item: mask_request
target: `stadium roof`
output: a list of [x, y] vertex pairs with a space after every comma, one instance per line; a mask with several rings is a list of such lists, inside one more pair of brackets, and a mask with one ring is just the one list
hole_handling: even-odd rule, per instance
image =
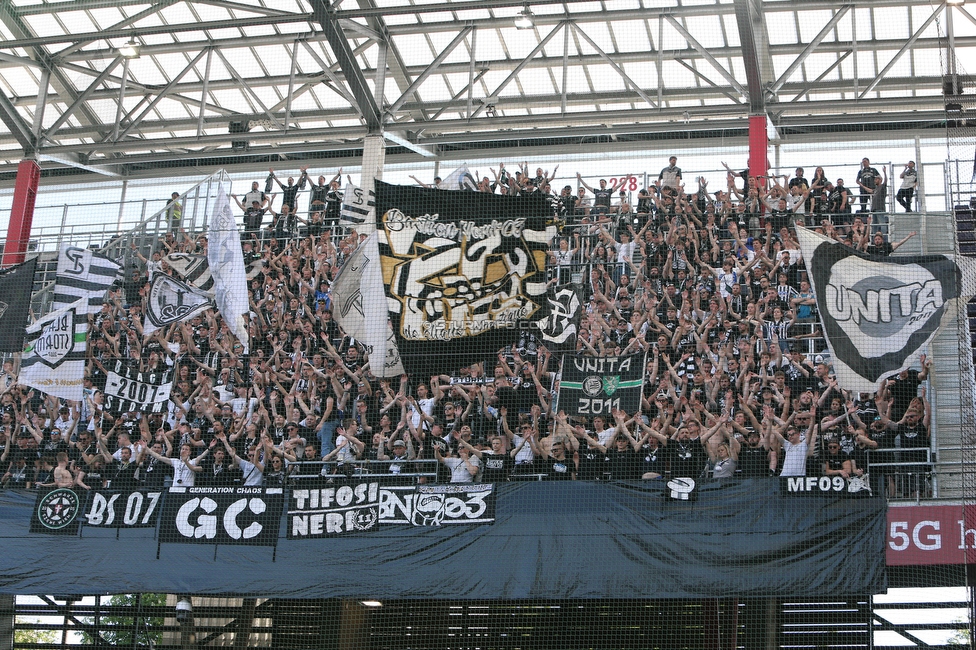
[[[923, 0], [879, 0], [847, 2], [771, 0], [335, 0], [8, 0], [0, 10], [0, 176], [26, 155], [36, 155], [46, 170], [74, 168], [114, 176], [160, 168], [279, 159], [338, 158], [356, 156], [365, 135], [382, 133], [402, 153], [427, 158], [458, 150], [476, 152], [499, 147], [618, 141], [742, 136], [747, 115], [767, 113], [778, 138], [830, 131], [912, 134], [946, 125], [946, 50], [954, 49], [957, 61], [976, 61], [976, 18], [970, 8]], [[973, 79], [960, 69], [964, 90]], [[515, 27], [519, 17], [530, 20], [526, 29]]]

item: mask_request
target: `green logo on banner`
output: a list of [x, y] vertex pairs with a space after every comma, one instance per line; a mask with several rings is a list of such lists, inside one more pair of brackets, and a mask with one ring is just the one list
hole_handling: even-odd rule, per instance
[[613, 395], [617, 390], [619, 388], [620, 378], [619, 376], [613, 376], [609, 377], [603, 377], [603, 390], [606, 395], [609, 396]]

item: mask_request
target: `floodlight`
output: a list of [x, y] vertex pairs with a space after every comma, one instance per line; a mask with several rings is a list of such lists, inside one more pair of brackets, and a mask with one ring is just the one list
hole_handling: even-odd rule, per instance
[[520, 30], [529, 29], [534, 28], [534, 21], [533, 14], [527, 4], [526, 4], [521, 12], [516, 16], [514, 23], [515, 27]]
[[122, 57], [130, 59], [138, 58], [140, 51], [140, 44], [131, 39], [118, 48], [118, 52]]

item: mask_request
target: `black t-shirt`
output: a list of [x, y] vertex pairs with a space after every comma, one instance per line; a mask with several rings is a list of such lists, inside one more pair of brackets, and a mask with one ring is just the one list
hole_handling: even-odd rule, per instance
[[664, 476], [666, 468], [667, 452], [665, 447], [657, 447], [653, 449], [646, 444], [641, 450], [640, 465], [640, 476], [642, 477], [648, 473], [655, 473]]
[[313, 203], [325, 203], [327, 195], [329, 191], [329, 185], [313, 185], [310, 192], [310, 205]]
[[550, 457], [543, 461], [543, 470], [546, 480], [572, 480], [575, 469], [572, 459], [566, 458], [561, 460]]
[[[851, 211], [849, 191], [846, 187], [841, 187], [831, 190], [828, 196], [828, 209], [833, 212], [849, 212]], [[848, 197], [847, 205], [842, 208], [845, 196]]]
[[612, 480], [626, 480], [638, 478], [639, 464], [639, 458], [635, 451], [629, 446], [622, 451], [618, 450], [615, 446], [608, 450], [606, 456], [606, 463]]
[[827, 453], [824, 458], [824, 461], [826, 468], [832, 471], [838, 471], [843, 469], [843, 463], [850, 459], [845, 452], [841, 451], [837, 454], [833, 455]]
[[331, 190], [327, 192], [325, 197], [326, 209], [326, 216], [330, 219], [334, 219], [339, 217], [341, 205], [343, 197], [341, 192]]
[[918, 388], [921, 383], [918, 371], [910, 369], [904, 379], [897, 377], [889, 389], [892, 396], [892, 407], [890, 417], [892, 421], [898, 421], [903, 417], [911, 402], [917, 395]]
[[172, 473], [172, 466], [168, 463], [164, 463], [153, 457], [149, 456], [143, 463], [141, 468], [140, 475], [145, 486], [149, 488], [162, 488], [166, 477]]
[[89, 466], [85, 470], [84, 483], [92, 489], [99, 489], [103, 487], [103, 483], [106, 476], [104, 469], [101, 468], [95, 469]]
[[866, 168], [862, 167], [857, 174], [856, 180], [859, 184], [863, 184], [866, 188], [874, 189], [878, 180], [880, 177], [878, 170], [872, 167], [868, 167]]
[[488, 483], [506, 482], [514, 467], [514, 459], [507, 453], [496, 454], [491, 452], [482, 452], [482, 481]]
[[560, 196], [558, 200], [559, 202], [559, 211], [561, 216], [573, 215], [575, 211], [576, 196], [568, 195], [570, 196]]
[[680, 441], [672, 440], [666, 449], [669, 449], [670, 459], [671, 475], [675, 477], [684, 477], [697, 478], [702, 474], [707, 462], [707, 457], [703, 448], [698, 440]]
[[284, 470], [273, 470], [263, 473], [263, 485], [270, 487], [283, 487], [285, 482], [286, 474]]
[[865, 472], [869, 472], [870, 449], [857, 446], [849, 456], [853, 466], [852, 469], [859, 469]]
[[754, 448], [747, 446], [741, 446], [738, 456], [738, 467], [743, 477], [764, 477], [769, 475], [769, 451], [761, 447]]
[[591, 448], [588, 444], [585, 448], [581, 447], [579, 451], [579, 469], [576, 477], [581, 480], [594, 480], [602, 478], [606, 467], [605, 457], [604, 453], [595, 448]]
[[611, 203], [611, 198], [613, 194], [612, 190], [608, 188], [598, 188], [593, 190], [594, 198], [594, 206], [601, 206], [610, 207]]
[[267, 210], [262, 208], [256, 208], [252, 207], [247, 208], [244, 215], [245, 223], [249, 229], [255, 230], [261, 227], [263, 217]]
[[22, 466], [12, 462], [7, 471], [12, 475], [7, 484], [7, 488], [25, 489], [28, 483], [34, 482], [34, 469], [29, 463]]
[[878, 245], [870, 244], [865, 248], [866, 253], [870, 255], [883, 256], [888, 257], [893, 251], [893, 247], [889, 242], [885, 242], [879, 246]]
[[196, 479], [202, 486], [225, 487], [232, 486], [240, 483], [243, 475], [241, 471], [236, 465], [218, 464], [208, 455], [203, 464], [203, 471], [197, 475]]
[[138, 484], [136, 477], [136, 473], [138, 466], [135, 462], [123, 463], [116, 460], [105, 467], [104, 473], [104, 477], [109, 480], [109, 487], [114, 490], [124, 490], [129, 491], [135, 489]]
[[290, 186], [285, 185], [282, 191], [282, 205], [288, 205], [293, 213], [297, 210], [296, 200], [299, 189], [298, 183]]
[[904, 423], [900, 424], [896, 431], [899, 438], [900, 447], [905, 448], [923, 448], [929, 445], [926, 429], [921, 422], [917, 422], [914, 426]]

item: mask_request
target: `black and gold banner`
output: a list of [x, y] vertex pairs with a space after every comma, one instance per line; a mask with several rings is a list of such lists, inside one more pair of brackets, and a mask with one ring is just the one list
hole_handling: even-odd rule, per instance
[[519, 331], [547, 315], [546, 286], [546, 255], [556, 228], [546, 225], [548, 203], [542, 194], [508, 196], [391, 185], [376, 181], [376, 209], [380, 259], [393, 327], [404, 368], [410, 374], [450, 373], [453, 369], [481, 361], [517, 339]]

